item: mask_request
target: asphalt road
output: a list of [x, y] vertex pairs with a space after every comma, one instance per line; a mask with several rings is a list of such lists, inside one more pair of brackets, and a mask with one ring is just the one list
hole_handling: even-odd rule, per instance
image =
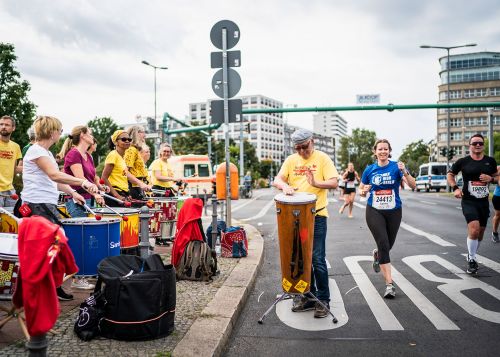
[[256, 190], [253, 199], [239, 201], [233, 204], [233, 218], [246, 220], [259, 229], [265, 240], [264, 262], [253, 290], [234, 328], [224, 356], [327, 356], [340, 355], [385, 356], [389, 355], [422, 356], [500, 356], [500, 245], [491, 241], [491, 219], [479, 252], [479, 273], [473, 277], [465, 274], [466, 224], [461, 213], [459, 200], [434, 193], [403, 192], [403, 222], [391, 255], [397, 294], [395, 300], [385, 300], [381, 296], [385, 286], [381, 275], [372, 271], [370, 254], [375, 245], [364, 219], [364, 203], [357, 198], [352, 219], [338, 213], [341, 202], [338, 195], [330, 196], [327, 243], [332, 311], [340, 321], [335, 325], [330, 318], [314, 319], [311, 312], [291, 313], [291, 300], [280, 302], [266, 317], [263, 324], [256, 323], [282, 290], [276, 218], [273, 199], [276, 189]]

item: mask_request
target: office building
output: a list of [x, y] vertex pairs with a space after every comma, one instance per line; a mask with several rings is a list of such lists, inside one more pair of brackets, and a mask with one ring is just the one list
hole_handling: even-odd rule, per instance
[[[331, 145], [332, 147], [332, 159], [337, 167], [339, 163], [337, 155], [335, 153], [339, 152], [340, 148], [340, 138], [347, 136], [347, 121], [342, 117], [335, 112], [320, 112], [313, 115], [313, 131], [316, 135], [314, 136], [330, 138], [329, 140], [333, 142]], [[324, 141], [325, 139], [321, 139]]]

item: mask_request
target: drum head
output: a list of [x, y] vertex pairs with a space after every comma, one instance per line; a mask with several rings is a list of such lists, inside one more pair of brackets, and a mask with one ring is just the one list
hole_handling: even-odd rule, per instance
[[[134, 208], [114, 207], [113, 206], [113, 210], [121, 214], [137, 214], [141, 211], [138, 209]], [[93, 208], [92, 210], [96, 213], [103, 215], [107, 215], [116, 216], [116, 213], [111, 210], [112, 209], [107, 208]]]
[[18, 243], [17, 234], [1, 233], [0, 234], [0, 257], [9, 258], [17, 258], [18, 254]]
[[274, 198], [275, 201], [284, 204], [303, 204], [312, 203], [316, 201], [317, 199], [316, 195], [308, 193], [302, 192], [297, 192], [292, 195], [287, 195], [283, 193], [278, 194]]
[[95, 225], [108, 224], [113, 223], [120, 222], [120, 218], [111, 218], [105, 217], [100, 220], [94, 219], [96, 218], [82, 217], [78, 217], [74, 218], [62, 219], [60, 220], [63, 225]]

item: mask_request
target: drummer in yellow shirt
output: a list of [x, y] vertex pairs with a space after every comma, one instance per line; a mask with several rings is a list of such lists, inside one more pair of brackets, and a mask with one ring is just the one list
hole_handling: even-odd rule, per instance
[[[145, 131], [143, 127], [139, 125], [134, 125], [127, 130], [129, 136], [132, 140], [130, 147], [125, 151], [124, 159], [130, 173], [138, 179], [147, 184], [148, 184], [148, 173], [140, 151], [145, 144]], [[145, 198], [143, 191], [137, 184], [131, 184], [130, 190], [130, 194], [132, 198], [141, 200]]]
[[151, 174], [152, 185], [152, 189], [164, 191], [166, 196], [175, 196], [175, 192], [174, 183], [177, 181], [174, 177], [174, 172], [168, 160], [173, 154], [172, 148], [168, 143], [164, 143], [160, 145], [159, 158], [153, 161], [150, 166]]
[[335, 189], [338, 184], [338, 173], [330, 157], [318, 150], [314, 149], [313, 133], [305, 129], [298, 129], [292, 134], [291, 139], [296, 152], [287, 158], [274, 180], [273, 185], [288, 195], [293, 195], [294, 191], [311, 193], [317, 195], [316, 208], [316, 214], [314, 224], [314, 236], [312, 261], [313, 271], [311, 279], [311, 288], [310, 292], [323, 303], [318, 305], [314, 300], [301, 296], [294, 299], [292, 311], [297, 312], [315, 310], [314, 318], [323, 318], [328, 316], [330, 296], [328, 277], [328, 270], [325, 259], [326, 253], [325, 245], [326, 241], [328, 211], [327, 210], [327, 197], [328, 189]]

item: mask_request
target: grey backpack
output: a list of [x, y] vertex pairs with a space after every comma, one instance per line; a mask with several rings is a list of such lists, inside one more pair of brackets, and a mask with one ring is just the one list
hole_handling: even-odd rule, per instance
[[215, 255], [214, 257], [211, 250], [206, 242], [198, 240], [191, 240], [187, 245], [176, 269], [176, 275], [178, 280], [183, 280], [208, 281], [212, 279], [212, 276], [216, 274], [217, 268], [217, 259]]

